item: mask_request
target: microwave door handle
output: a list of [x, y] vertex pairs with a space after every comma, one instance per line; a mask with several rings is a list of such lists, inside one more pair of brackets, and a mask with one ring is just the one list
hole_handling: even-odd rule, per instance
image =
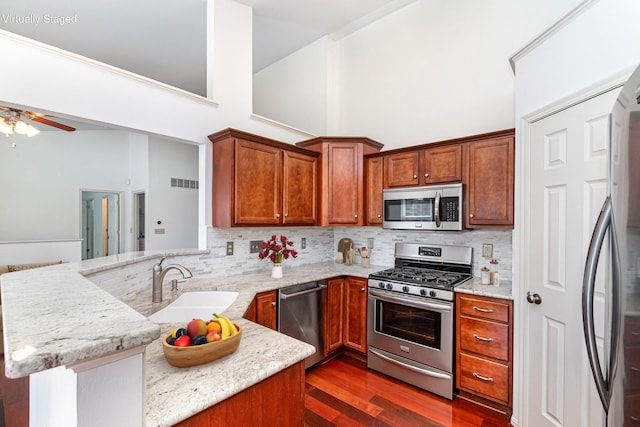
[[435, 200], [434, 205], [434, 210], [435, 224], [438, 229], [440, 226], [440, 199], [441, 197], [440, 192], [436, 192]]

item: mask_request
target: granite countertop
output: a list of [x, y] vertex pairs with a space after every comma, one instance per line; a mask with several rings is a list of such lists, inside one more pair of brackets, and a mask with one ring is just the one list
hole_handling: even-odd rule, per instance
[[[205, 365], [188, 368], [175, 368], [167, 363], [162, 352], [161, 339], [180, 324], [155, 324], [145, 317], [169, 303], [149, 305], [149, 295], [144, 295], [144, 300], [125, 303], [115, 298], [82, 275], [90, 274], [167, 255], [195, 255], [203, 251], [191, 250], [168, 253], [138, 252], [18, 272], [2, 276], [3, 330], [5, 341], [5, 370], [8, 377], [17, 378], [58, 366], [69, 365], [147, 344], [145, 353], [146, 423], [150, 426], [168, 426], [185, 419], [304, 359], [316, 350], [312, 346], [241, 318], [257, 293], [291, 285], [346, 275], [366, 278], [370, 273], [388, 268], [384, 266], [372, 266], [367, 268], [330, 263], [285, 267], [284, 278], [272, 280], [269, 271], [225, 277], [198, 276], [181, 283], [181, 292], [200, 290], [237, 290], [240, 296], [223, 314], [243, 327], [243, 336], [238, 350], [231, 355]], [[25, 323], [24, 319], [39, 319]], [[187, 401], [179, 396], [190, 396]], [[55, 328], [42, 327], [55, 324]]]
[[480, 277], [474, 277], [474, 278], [456, 287], [455, 292], [471, 294], [503, 299], [513, 300], [512, 289], [512, 281], [501, 280], [499, 286], [487, 285], [482, 285]]

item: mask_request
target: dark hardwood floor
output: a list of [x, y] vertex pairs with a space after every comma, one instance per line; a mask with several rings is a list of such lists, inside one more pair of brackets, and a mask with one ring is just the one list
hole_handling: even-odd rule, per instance
[[308, 370], [306, 376], [306, 427], [343, 426], [364, 426], [441, 427], [445, 426], [466, 427], [506, 427], [510, 426], [508, 417], [460, 398], [450, 401], [366, 368], [366, 362], [342, 355], [324, 364]]
[[[306, 374], [305, 427], [343, 426], [364, 426], [441, 427], [445, 426], [466, 427], [506, 427], [510, 425], [507, 417], [459, 398], [452, 402], [368, 369], [363, 361], [346, 355], [342, 355], [322, 365], [310, 369]], [[0, 427], [28, 427], [28, 401], [29, 387], [28, 378], [13, 380], [7, 379], [4, 375], [4, 360], [0, 359], [2, 374], [0, 380]]]

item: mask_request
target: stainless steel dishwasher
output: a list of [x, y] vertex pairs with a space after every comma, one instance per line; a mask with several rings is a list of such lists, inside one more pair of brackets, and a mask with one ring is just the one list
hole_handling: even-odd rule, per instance
[[305, 368], [312, 366], [322, 360], [323, 356], [324, 334], [324, 322], [323, 315], [326, 284], [321, 281], [315, 281], [278, 289], [278, 331], [294, 338], [312, 345], [316, 348], [316, 352], [305, 359]]

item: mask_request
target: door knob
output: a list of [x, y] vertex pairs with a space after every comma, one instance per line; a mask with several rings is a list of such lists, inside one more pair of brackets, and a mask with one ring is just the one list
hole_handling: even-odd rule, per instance
[[533, 304], [534, 303], [538, 305], [541, 304], [542, 300], [539, 294], [536, 293], [532, 294], [529, 292], [527, 292], [527, 294], [526, 298], [528, 302]]

